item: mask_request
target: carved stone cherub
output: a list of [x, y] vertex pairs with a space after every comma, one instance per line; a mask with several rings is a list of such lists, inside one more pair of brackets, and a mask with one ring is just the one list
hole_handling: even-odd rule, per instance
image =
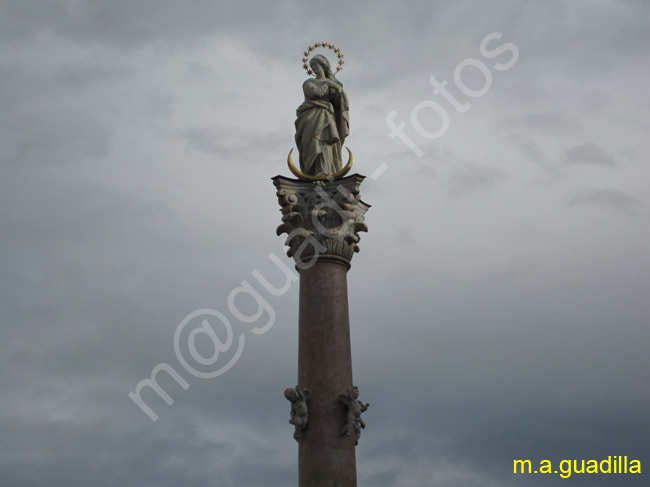
[[339, 399], [347, 408], [347, 423], [343, 429], [341, 436], [350, 436], [355, 435], [355, 445], [358, 445], [358, 441], [361, 433], [361, 428], [365, 428], [365, 424], [361, 417], [361, 413], [366, 411], [370, 404], [364, 404], [360, 401], [358, 401], [359, 393], [359, 389], [355, 386], [351, 386], [346, 390], [346, 394], [340, 394]]
[[310, 396], [308, 389], [300, 389], [298, 385], [294, 388], [286, 388], [283, 395], [291, 402], [291, 410], [289, 423], [294, 425], [295, 429], [293, 437], [297, 441], [299, 441], [308, 423], [308, 408], [306, 402]]

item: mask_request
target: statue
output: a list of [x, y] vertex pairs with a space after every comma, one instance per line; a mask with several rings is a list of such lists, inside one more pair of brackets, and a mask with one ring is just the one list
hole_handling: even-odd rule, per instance
[[295, 430], [293, 436], [296, 441], [299, 441], [308, 423], [308, 409], [306, 401], [310, 396], [308, 389], [300, 389], [298, 385], [294, 388], [287, 388], [284, 392], [285, 397], [291, 402], [291, 410], [289, 423], [295, 425]]
[[[303, 66], [309, 74], [314, 74], [315, 78], [308, 79], [302, 84], [305, 100], [297, 110], [295, 141], [299, 151], [301, 172], [308, 176], [325, 177], [334, 175], [342, 170], [342, 148], [349, 131], [349, 102], [341, 82], [337, 80], [327, 58], [320, 54], [313, 56], [307, 65], [307, 57], [314, 47], [310, 45], [303, 58]], [[338, 72], [343, 68], [343, 54], [331, 44], [317, 42], [315, 47], [325, 47], [334, 50], [339, 59]]]
[[361, 417], [361, 413], [366, 411], [370, 404], [364, 404], [360, 401], [358, 401], [359, 393], [359, 389], [355, 386], [349, 386], [345, 394], [339, 394], [339, 401], [343, 403], [347, 408], [347, 423], [343, 429], [341, 436], [346, 436], [350, 437], [354, 432], [355, 438], [355, 445], [357, 445], [361, 434], [360, 428], [365, 428], [366, 425]]

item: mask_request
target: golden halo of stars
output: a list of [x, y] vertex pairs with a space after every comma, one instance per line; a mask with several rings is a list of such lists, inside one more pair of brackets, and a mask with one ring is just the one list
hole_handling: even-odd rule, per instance
[[304, 51], [302, 60], [303, 64], [303, 69], [305, 69], [308, 75], [312, 75], [313, 73], [309, 66], [309, 57], [314, 50], [318, 48], [327, 48], [335, 53], [338, 58], [338, 65], [336, 69], [337, 73], [338, 72], [342, 71], [344, 63], [344, 56], [341, 51], [337, 48], [331, 43], [323, 42], [318, 42], [311, 45]]

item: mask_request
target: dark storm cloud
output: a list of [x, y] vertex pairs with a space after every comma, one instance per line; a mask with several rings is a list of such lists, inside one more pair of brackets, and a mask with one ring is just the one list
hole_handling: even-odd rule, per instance
[[[643, 346], [634, 339], [644, 328], [647, 305], [638, 308], [648, 276], [627, 284], [624, 270], [612, 274], [601, 264], [586, 272], [579, 267], [594, 263], [568, 255], [557, 255], [553, 259], [515, 262], [503, 272], [488, 274], [467, 285], [451, 282], [448, 277], [425, 273], [409, 286], [391, 291], [394, 299], [402, 304], [402, 308], [383, 316], [371, 313], [374, 333], [356, 341], [369, 351], [365, 372], [374, 371], [369, 387], [370, 401], [385, 388], [398, 391], [401, 399], [371, 406], [366, 422], [371, 418], [397, 436], [406, 434], [412, 445], [396, 444], [406, 463], [414, 467], [428, 458], [453, 458], [483, 472], [483, 480], [496, 479], [495, 485], [521, 485], [521, 479], [512, 479], [503, 472], [513, 458], [549, 459], [606, 457], [611, 449], [621, 449], [643, 458], [648, 427], [640, 388], [649, 378], [648, 359], [641, 359]], [[387, 344], [384, 336], [393, 325], [403, 330], [398, 343]], [[404, 282], [392, 275], [372, 291], [384, 296], [392, 282]], [[373, 446], [366, 459], [376, 461], [380, 454]], [[408, 365], [395, 353], [397, 349], [406, 354]], [[547, 486], [549, 479], [531, 479]], [[632, 485], [640, 485], [638, 479], [625, 479]], [[389, 435], [383, 439], [388, 444], [394, 440]], [[592, 485], [592, 478], [580, 485]], [[620, 259], [624, 256], [619, 252], [614, 257]]]
[[[293, 116], [301, 98], [299, 56], [308, 43], [330, 40], [343, 48], [348, 62], [341, 78], [352, 99], [352, 145], [360, 172], [369, 175], [384, 161], [390, 170], [364, 183], [370, 230], [349, 274], [354, 373], [363, 400], [371, 404], [357, 454], [360, 485], [422, 487], [555, 485], [646, 486], [647, 475], [512, 476], [512, 459], [575, 459], [625, 455], [647, 461], [649, 376], [648, 341], [648, 226], [638, 224], [646, 206], [645, 134], [626, 118], [648, 119], [647, 104], [638, 103], [648, 78], [648, 2], [382, 2], [46, 1], [0, 0], [0, 143], [0, 367], [0, 485], [11, 487], [112, 485], [135, 486], [285, 486], [297, 483], [297, 445], [293, 439], [283, 389], [296, 383], [298, 284], [282, 297], [265, 296], [277, 315], [268, 334], [255, 335], [228, 310], [227, 295], [256, 269], [280, 286], [282, 274], [267, 257], [272, 251], [290, 266], [274, 228], [281, 222], [269, 176], [286, 171], [285, 156], [293, 142]], [[246, 340], [242, 357], [228, 373], [211, 380], [196, 379], [183, 368], [173, 350], [174, 330], [185, 316], [199, 308], [213, 308], [227, 315]], [[409, 113], [421, 100], [434, 100], [450, 111], [451, 129], [439, 140], [418, 139], [427, 155], [420, 160], [389, 132], [384, 118], [394, 108], [414, 138]], [[428, 82], [430, 74], [447, 81], [455, 96], [454, 68], [467, 57], [484, 61], [493, 75], [492, 88], [465, 113], [456, 112]], [[168, 363], [191, 385], [186, 391], [168, 376], [159, 381], [175, 402], [169, 406], [150, 389], [142, 395], [159, 417], [154, 424], [127, 395], [161, 363]], [[479, 51], [482, 38], [497, 31], [520, 48], [519, 62], [505, 73]], [[602, 171], [617, 175], [616, 183], [598, 180]]]

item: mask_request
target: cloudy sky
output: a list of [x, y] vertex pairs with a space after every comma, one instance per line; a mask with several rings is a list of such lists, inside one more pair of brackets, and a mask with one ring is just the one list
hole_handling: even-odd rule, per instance
[[[648, 163], [650, 116], [650, 4], [644, 1], [230, 2], [211, 0], [0, 0], [0, 484], [4, 487], [297, 486], [297, 452], [282, 391], [297, 381], [297, 283], [274, 297], [251, 275], [256, 270], [279, 288], [286, 279], [269, 254], [290, 265], [275, 229], [281, 220], [271, 176], [289, 174], [284, 158], [293, 145], [295, 110], [302, 100], [301, 52], [313, 42], [333, 42], [345, 53], [346, 67], [339, 76], [350, 98], [351, 133], [346, 143], [354, 153], [356, 171], [367, 176], [361, 195], [372, 207], [349, 277], [354, 376], [363, 400], [371, 404], [357, 454], [359, 485], [381, 487], [646, 486], [648, 475], [512, 475], [513, 459], [599, 459], [624, 454], [650, 468], [650, 299], [650, 208]], [[233, 326], [232, 345], [218, 359], [233, 366], [218, 377], [202, 380], [185, 371], [174, 350], [174, 335], [183, 319], [200, 308], [221, 312]], [[158, 418], [154, 422], [127, 395], [162, 362], [178, 372], [187, 390], [163, 372], [158, 381], [174, 402], [170, 406], [149, 389], [141, 394]], [[233, 314], [227, 297], [246, 280], [269, 305], [256, 323], [245, 323]], [[234, 303], [243, 314], [254, 315], [257, 302], [241, 294]], [[418, 150], [414, 151], [385, 122], [390, 113]], [[431, 76], [448, 91], [435, 94]], [[210, 356], [209, 343], [198, 342], [199, 351]], [[225, 342], [228, 328], [214, 326]], [[271, 321], [265, 334], [252, 331]]]

